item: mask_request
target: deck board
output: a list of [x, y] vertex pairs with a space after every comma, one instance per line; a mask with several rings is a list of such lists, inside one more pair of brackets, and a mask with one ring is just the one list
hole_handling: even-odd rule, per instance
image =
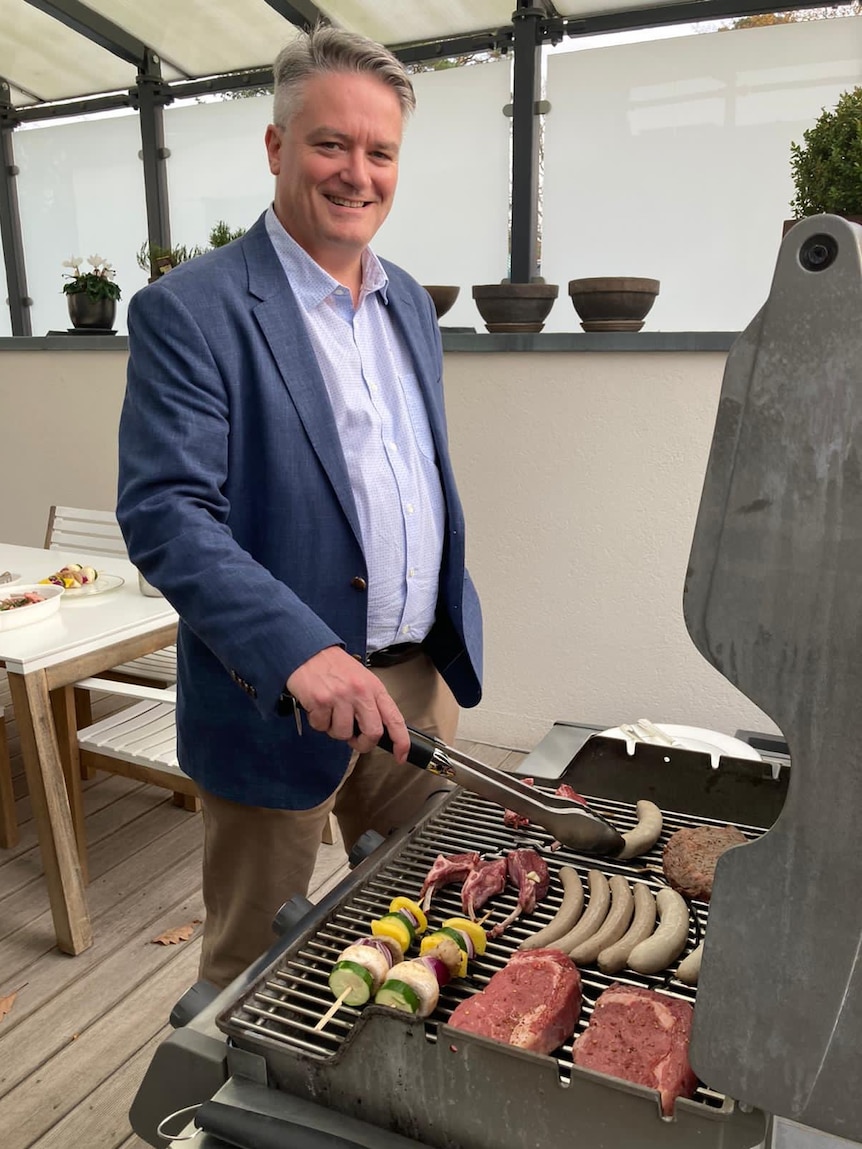
[[[0, 1024], [0, 1125], [3, 1149], [65, 1149], [79, 1145], [94, 1149], [147, 1149], [129, 1127], [128, 1110], [157, 1046], [170, 1032], [167, 1019], [173, 1004], [196, 979], [201, 927], [188, 942], [166, 947], [151, 942], [163, 930], [203, 917], [200, 881], [202, 817], [174, 807], [167, 792], [123, 777], [99, 774], [83, 784], [91, 879], [87, 892], [95, 936], [94, 946], [74, 958], [56, 950], [43, 874], [5, 679], [0, 676], [0, 705], [5, 703], [21, 842], [12, 850], [0, 850], [0, 998], [17, 990], [15, 1004]], [[309, 897], [318, 901], [349, 872], [339, 841], [321, 847]], [[460, 740], [460, 749], [502, 769], [514, 769], [523, 754]], [[94, 704], [95, 717], [116, 702], [100, 700]]]

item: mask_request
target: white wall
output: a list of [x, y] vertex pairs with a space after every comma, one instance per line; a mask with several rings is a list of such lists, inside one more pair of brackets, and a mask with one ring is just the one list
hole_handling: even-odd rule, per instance
[[[765, 718], [704, 662], [688, 638], [681, 614], [682, 587], [725, 358], [713, 353], [588, 354], [584, 353], [451, 354], [446, 355], [446, 391], [453, 453], [468, 522], [468, 557], [483, 600], [486, 628], [486, 685], [482, 707], [462, 715], [463, 736], [530, 749], [558, 718], [612, 724], [644, 717], [732, 731], [740, 727], [774, 729]], [[0, 505], [0, 540], [40, 546], [50, 503], [113, 507], [116, 481], [116, 428], [124, 383], [125, 354], [116, 352], [0, 352], [0, 410], [15, 410], [14, 420], [0, 420], [0, 453], [6, 474], [27, 476]]]
[[552, 109], [546, 118], [543, 273], [548, 282], [559, 284], [561, 296], [547, 320], [546, 331], [579, 331], [579, 322], [567, 294], [568, 280], [584, 276], [635, 275], [661, 279], [661, 292], [645, 323], [648, 330], [741, 330], [766, 298], [792, 194], [790, 146], [843, 91], [862, 83], [862, 17], [857, 16], [682, 37], [552, 55], [548, 62], [547, 93]]

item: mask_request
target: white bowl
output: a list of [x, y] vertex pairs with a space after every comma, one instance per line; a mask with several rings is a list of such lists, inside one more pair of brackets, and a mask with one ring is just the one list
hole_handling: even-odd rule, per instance
[[0, 585], [0, 601], [20, 595], [33, 590], [42, 596], [42, 600], [9, 610], [0, 611], [0, 630], [8, 630], [43, 621], [58, 611], [64, 589], [55, 585], [26, 583], [7, 587]]

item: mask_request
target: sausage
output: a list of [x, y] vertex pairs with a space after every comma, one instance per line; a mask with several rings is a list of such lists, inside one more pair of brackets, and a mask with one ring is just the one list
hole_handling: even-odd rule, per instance
[[638, 821], [633, 829], [622, 835], [625, 843], [623, 850], [616, 857], [625, 860], [641, 856], [654, 846], [658, 840], [663, 826], [663, 816], [659, 807], [651, 801], [645, 800], [639, 800], [636, 805]]
[[659, 924], [652, 936], [641, 942], [631, 951], [627, 963], [630, 969], [643, 974], [652, 974], [664, 969], [681, 953], [687, 940], [689, 924], [689, 912], [688, 905], [680, 894], [669, 888], [662, 888], [656, 898], [659, 920]]
[[611, 898], [608, 880], [600, 870], [589, 870], [588, 875], [590, 899], [586, 910], [573, 929], [552, 943], [552, 948], [558, 949], [568, 954], [570, 950], [593, 935], [607, 916]]
[[584, 892], [583, 885], [577, 871], [568, 866], [560, 866], [559, 875], [564, 891], [561, 907], [548, 925], [529, 937], [518, 948], [522, 950], [530, 950], [549, 945], [572, 929], [580, 917], [584, 903]]
[[701, 965], [704, 944], [702, 940], [698, 945], [678, 966], [675, 975], [677, 979], [687, 985], [696, 985], [698, 981]]
[[657, 913], [656, 900], [648, 885], [639, 881], [634, 887], [634, 914], [629, 928], [618, 941], [598, 953], [598, 967], [603, 973], [612, 974], [621, 971], [626, 965], [630, 954], [637, 944], [650, 937], [655, 926]]
[[632, 893], [627, 880], [621, 875], [614, 875], [610, 880], [611, 904], [605, 920], [595, 933], [569, 951], [569, 956], [578, 965], [592, 963], [601, 951], [619, 939], [626, 931], [632, 917], [634, 905]]

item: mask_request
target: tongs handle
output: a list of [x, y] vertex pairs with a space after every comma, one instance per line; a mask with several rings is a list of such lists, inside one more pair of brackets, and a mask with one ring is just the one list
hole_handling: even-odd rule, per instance
[[[438, 750], [433, 739], [419, 731], [408, 726], [408, 731], [410, 735], [410, 748], [408, 752], [407, 761], [411, 764], [422, 769], [427, 769], [431, 764], [435, 754]], [[379, 748], [389, 753], [394, 753], [394, 747], [388, 732], [385, 727], [377, 744]], [[358, 723], [354, 723], [354, 733], [358, 735], [361, 733]]]

